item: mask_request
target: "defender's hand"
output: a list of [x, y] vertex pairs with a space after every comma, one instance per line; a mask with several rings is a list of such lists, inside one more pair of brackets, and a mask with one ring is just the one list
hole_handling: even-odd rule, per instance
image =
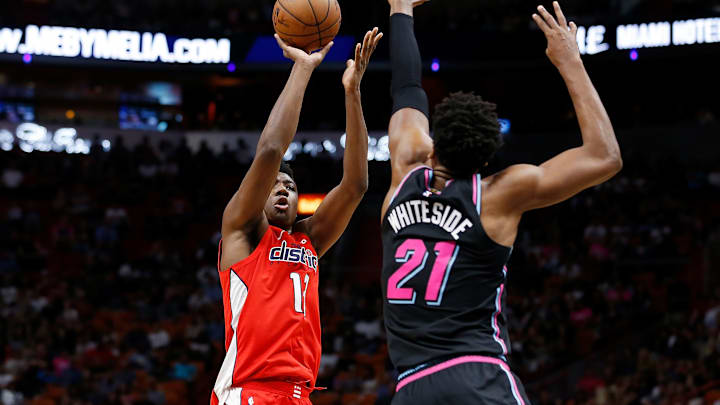
[[376, 48], [378, 43], [383, 36], [383, 33], [378, 33], [379, 30], [376, 26], [372, 31], [368, 31], [365, 36], [362, 44], [358, 43], [355, 49], [355, 59], [347, 61], [347, 67], [342, 78], [342, 82], [346, 91], [359, 91], [362, 78], [369, 63], [371, 57]]
[[573, 22], [568, 23], [558, 2], [554, 0], [553, 4], [557, 18], [555, 18], [542, 6], [538, 6], [538, 11], [540, 15], [533, 13], [533, 19], [546, 36], [548, 43], [546, 53], [550, 60], [559, 70], [563, 70], [564, 68], [582, 63], [577, 42], [577, 25]]
[[278, 44], [283, 51], [283, 55], [287, 58], [292, 60], [296, 63], [314, 69], [321, 64], [330, 49], [335, 44], [332, 41], [319, 51], [309, 54], [305, 51], [288, 45], [276, 34], [274, 36]]

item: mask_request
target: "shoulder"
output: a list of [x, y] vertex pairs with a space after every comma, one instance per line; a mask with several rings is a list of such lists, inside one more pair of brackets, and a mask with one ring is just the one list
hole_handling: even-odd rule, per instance
[[415, 164], [407, 169], [402, 177], [397, 180], [396, 184], [392, 185], [389, 190], [388, 203], [393, 201], [404, 191], [413, 189], [417, 189], [418, 185], [425, 185], [429, 180], [429, 172], [431, 169], [427, 164]]
[[530, 185], [537, 182], [540, 178], [542, 171], [540, 167], [528, 164], [515, 164], [497, 173], [486, 178], [486, 182], [489, 186], [500, 187], [518, 187]]
[[431, 168], [427, 165], [423, 163], [421, 163], [408, 167], [408, 168], [399, 185], [401, 186], [408, 181], [411, 177], [416, 176], [427, 176]]
[[294, 225], [292, 230], [292, 234], [296, 236], [299, 235], [304, 235], [306, 236], [311, 234], [311, 217], [298, 221]]
[[500, 172], [486, 178], [483, 184], [485, 190], [484, 197], [499, 200], [505, 206], [514, 208], [519, 206], [527, 199], [532, 197], [540, 181], [542, 174], [542, 168], [528, 164], [517, 164], [509, 167]]

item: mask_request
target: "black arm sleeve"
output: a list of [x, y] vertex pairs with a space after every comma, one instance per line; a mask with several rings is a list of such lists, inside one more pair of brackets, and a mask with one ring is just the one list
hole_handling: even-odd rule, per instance
[[391, 92], [393, 101], [393, 114], [404, 108], [413, 108], [423, 113], [429, 118], [429, 105], [426, 93], [422, 87], [422, 63], [420, 53], [414, 33], [414, 21], [411, 16], [397, 12], [390, 17], [390, 50], [392, 74]]

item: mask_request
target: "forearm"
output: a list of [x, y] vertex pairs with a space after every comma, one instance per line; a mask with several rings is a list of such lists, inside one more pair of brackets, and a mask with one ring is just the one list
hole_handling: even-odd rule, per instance
[[355, 89], [350, 90], [346, 90], [345, 98], [346, 112], [346, 136], [343, 166], [343, 178], [342, 183], [346, 186], [362, 194], [367, 190], [368, 184], [368, 164], [367, 160], [368, 148], [368, 132], [363, 114], [360, 90]]
[[269, 146], [275, 148], [281, 149], [283, 153], [287, 149], [296, 133], [305, 92], [313, 71], [310, 67], [295, 63], [293, 67], [289, 78], [271, 113], [258, 144], [258, 149]]
[[579, 60], [559, 70], [566, 84], [575, 108], [583, 140], [583, 146], [595, 155], [603, 158], [620, 159], [620, 151], [612, 124], [598, 93], [593, 84], [581, 60]]
[[392, 79], [391, 86], [391, 93], [393, 101], [393, 114], [403, 109], [408, 108], [416, 109], [429, 118], [429, 105], [426, 93], [422, 87], [422, 63], [421, 56], [414, 31], [414, 21], [412, 17], [412, 7], [410, 13], [398, 12], [390, 17], [390, 48]]

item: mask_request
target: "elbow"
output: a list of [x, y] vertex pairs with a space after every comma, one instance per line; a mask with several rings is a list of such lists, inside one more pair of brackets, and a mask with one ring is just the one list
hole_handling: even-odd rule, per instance
[[366, 177], [363, 181], [359, 182], [361, 184], [358, 184], [358, 190], [357, 190], [360, 195], [363, 196], [367, 193], [369, 186], [369, 182], [367, 178]]
[[353, 194], [360, 199], [362, 199], [365, 194], [367, 193], [369, 186], [369, 182], [367, 178], [355, 182], [353, 186]]
[[369, 187], [369, 182], [367, 177], [353, 181], [349, 181], [343, 182], [344, 190], [356, 200], [361, 200], [367, 192]]
[[258, 144], [256, 152], [256, 158], [268, 158], [281, 159], [284, 155], [286, 151], [284, 147], [278, 143], [274, 142], [262, 142]]
[[612, 153], [607, 157], [604, 165], [607, 178], [611, 178], [618, 174], [623, 168], [624, 163], [619, 151], [615, 151], [617, 152]]

